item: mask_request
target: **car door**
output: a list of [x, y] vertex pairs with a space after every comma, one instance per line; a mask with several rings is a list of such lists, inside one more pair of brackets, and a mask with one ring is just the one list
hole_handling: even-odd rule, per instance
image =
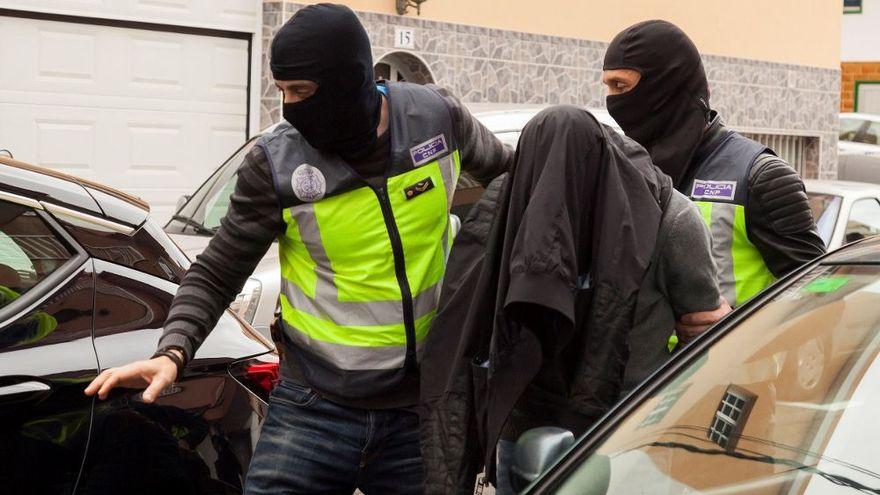
[[[582, 438], [528, 493], [625, 495], [646, 492], [669, 495], [704, 493], [737, 495], [776, 494], [831, 495], [880, 492], [880, 458], [876, 455], [880, 432], [876, 419], [880, 406], [877, 386], [880, 378], [880, 269], [873, 259], [861, 264], [853, 259], [825, 259], [784, 280], [736, 312], [659, 371]], [[869, 252], [876, 244], [865, 242], [851, 251]]]
[[[142, 402], [141, 390], [120, 388], [95, 404], [89, 447], [79, 485], [79, 494], [105, 493], [146, 494], [240, 494], [259, 420], [255, 407], [257, 399], [229, 373], [229, 365], [237, 360], [268, 352], [269, 348], [258, 340], [245, 334], [246, 328], [229, 314], [224, 314], [203, 344], [183, 376], [161, 393], [153, 404]], [[101, 259], [95, 253], [95, 306], [94, 343], [101, 367], [106, 369], [149, 358], [155, 351], [177, 287], [175, 276], [160, 277], [161, 271], [150, 267], [171, 264], [171, 259], [184, 257], [151, 219], [132, 236], [105, 237], [101, 242], [81, 228], [76, 232], [84, 245], [101, 244], [101, 252], [125, 253]]]
[[93, 298], [93, 274], [90, 260], [50, 216], [41, 210], [39, 203], [5, 193], [0, 201], [0, 493], [71, 494], [76, 484], [88, 439], [93, 400], [82, 393], [86, 385], [97, 373], [97, 361], [92, 342]]

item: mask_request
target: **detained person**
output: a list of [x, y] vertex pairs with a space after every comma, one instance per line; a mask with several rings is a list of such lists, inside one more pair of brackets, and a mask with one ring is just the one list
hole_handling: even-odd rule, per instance
[[670, 178], [654, 166], [645, 148], [597, 121], [587, 110], [562, 105], [540, 112], [523, 130], [513, 168], [504, 180], [495, 180], [466, 220], [452, 250], [438, 316], [426, 343], [422, 369], [422, 440], [430, 493], [465, 493], [484, 464], [492, 479], [496, 443], [500, 437], [497, 493], [510, 493], [507, 477], [514, 442], [526, 429], [554, 425], [581, 434], [616, 403], [625, 391], [645, 378], [670, 356], [666, 341], [681, 316], [699, 312], [703, 321], [716, 320], [729, 311], [720, 295], [711, 254], [709, 233], [696, 206], [674, 188]]
[[283, 123], [257, 143], [241, 165], [228, 212], [214, 238], [187, 272], [173, 302], [154, 358], [103, 372], [86, 390], [104, 399], [115, 386], [148, 387], [143, 396], [147, 403], [176, 380], [263, 256], [277, 239], [281, 264], [281, 382], [274, 388], [245, 484], [245, 494], [348, 494], [421, 494], [424, 472], [419, 450], [418, 403], [418, 355], [434, 318], [451, 240], [449, 210], [461, 168], [485, 185], [509, 168], [514, 152], [505, 147], [454, 98], [438, 87], [374, 81], [370, 41], [355, 13], [343, 5], [319, 4], [302, 8], [279, 30], [271, 45], [271, 67], [276, 84], [284, 94]]

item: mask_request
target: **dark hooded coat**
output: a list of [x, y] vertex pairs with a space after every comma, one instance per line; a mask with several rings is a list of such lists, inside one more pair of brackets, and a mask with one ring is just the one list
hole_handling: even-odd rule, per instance
[[515, 164], [503, 183], [497, 180], [488, 189], [484, 198], [475, 206], [455, 242], [444, 284], [438, 316], [426, 341], [421, 362], [422, 444], [429, 493], [469, 493], [479, 467], [486, 464], [493, 473], [494, 447], [507, 418], [523, 391], [538, 373], [545, 358], [554, 358], [564, 349], [575, 349], [582, 358], [566, 384], [570, 401], [578, 414], [595, 420], [608, 410], [620, 395], [627, 358], [627, 334], [632, 325], [638, 291], [653, 254], [663, 208], [673, 191], [669, 178], [653, 166], [645, 149], [597, 122], [587, 111], [573, 107], [556, 107], [540, 113], [523, 129]]

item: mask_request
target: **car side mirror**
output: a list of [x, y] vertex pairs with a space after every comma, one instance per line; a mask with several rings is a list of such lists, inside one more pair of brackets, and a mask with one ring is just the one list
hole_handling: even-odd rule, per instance
[[574, 443], [574, 435], [570, 431], [554, 427], [539, 427], [527, 431], [521, 435], [516, 444], [513, 457], [513, 462], [510, 469], [510, 482], [513, 489], [517, 492], [521, 492], [552, 466]]
[[188, 202], [191, 197], [190, 195], [182, 195], [177, 201], [175, 209], [175, 212], [179, 212], [182, 207]]

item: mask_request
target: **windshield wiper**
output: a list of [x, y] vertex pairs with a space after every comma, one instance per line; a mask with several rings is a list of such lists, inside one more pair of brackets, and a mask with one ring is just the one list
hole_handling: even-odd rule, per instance
[[181, 215], [172, 215], [171, 220], [180, 222], [194, 229], [196, 233], [211, 236], [215, 235], [216, 231], [212, 229], [206, 228], [205, 226], [189, 217]]

